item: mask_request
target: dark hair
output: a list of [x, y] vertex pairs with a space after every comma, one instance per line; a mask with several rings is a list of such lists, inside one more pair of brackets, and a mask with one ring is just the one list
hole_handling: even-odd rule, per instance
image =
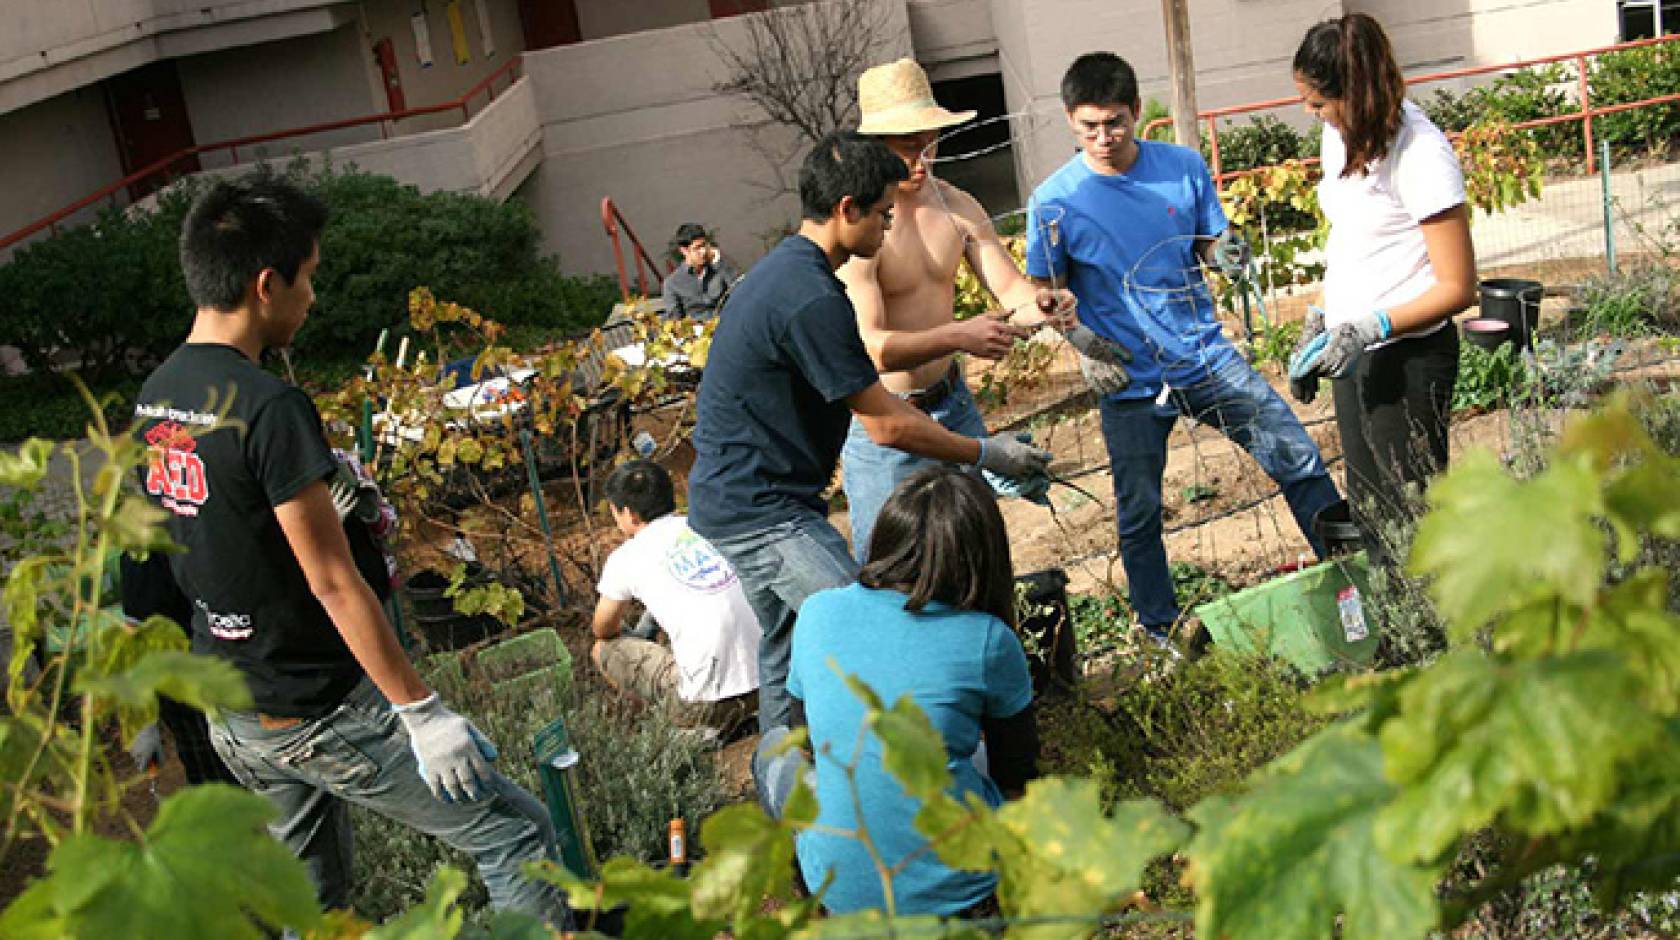
[[655, 462], [645, 459], [634, 459], [614, 468], [604, 483], [603, 490], [608, 501], [614, 508], [631, 510], [644, 522], [649, 522], [675, 511], [674, 489], [671, 478], [665, 469]]
[[1135, 70], [1123, 59], [1112, 52], [1092, 52], [1080, 56], [1068, 67], [1061, 81], [1060, 94], [1065, 110], [1070, 112], [1082, 105], [1103, 107], [1120, 105], [1134, 107], [1139, 103], [1139, 90]]
[[710, 240], [709, 234], [701, 224], [692, 222], [687, 222], [678, 226], [672, 242], [674, 246], [687, 246], [697, 239], [705, 239]]
[[1341, 176], [1364, 175], [1370, 163], [1384, 158], [1401, 125], [1405, 83], [1388, 39], [1378, 22], [1367, 14], [1356, 13], [1318, 23], [1308, 30], [1293, 59], [1293, 71], [1299, 79], [1324, 97], [1341, 101], [1342, 126], [1338, 129], [1346, 146], [1347, 158]]
[[843, 197], [850, 196], [860, 209], [877, 204], [889, 187], [909, 177], [907, 165], [879, 139], [860, 135], [852, 131], [839, 131], [827, 135], [814, 146], [802, 165], [799, 182], [803, 218], [814, 221], [828, 220]]
[[178, 246], [187, 293], [197, 307], [227, 311], [240, 307], [248, 287], [264, 269], [274, 269], [290, 284], [316, 248], [327, 221], [327, 210], [322, 201], [280, 178], [261, 176], [247, 180], [218, 182], [195, 199], [184, 220]]
[[945, 464], [919, 470], [901, 482], [879, 512], [869, 546], [869, 560], [858, 577], [865, 587], [896, 589], [910, 596], [905, 609], [920, 612], [929, 601], [939, 601], [960, 609], [990, 613], [1012, 627], [1015, 623], [1013, 567], [1004, 523], [991, 488], [973, 475]]

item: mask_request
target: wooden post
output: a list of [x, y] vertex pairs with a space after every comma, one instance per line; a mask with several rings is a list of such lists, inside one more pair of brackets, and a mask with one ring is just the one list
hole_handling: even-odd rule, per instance
[[1187, 0], [1162, 0], [1163, 13], [1173, 90], [1172, 111], [1176, 144], [1199, 150], [1199, 130], [1194, 71]]

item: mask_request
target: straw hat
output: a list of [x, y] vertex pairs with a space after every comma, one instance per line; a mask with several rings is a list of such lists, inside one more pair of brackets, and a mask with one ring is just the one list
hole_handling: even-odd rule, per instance
[[902, 58], [892, 63], [873, 67], [863, 72], [859, 79], [859, 101], [862, 117], [857, 132], [866, 135], [893, 135], [940, 129], [963, 123], [975, 117], [976, 111], [950, 112], [937, 104], [925, 71], [910, 58]]

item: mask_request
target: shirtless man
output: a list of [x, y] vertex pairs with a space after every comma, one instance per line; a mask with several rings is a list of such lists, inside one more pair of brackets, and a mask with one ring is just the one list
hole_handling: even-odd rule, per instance
[[[859, 81], [862, 118], [858, 133], [878, 137], [905, 161], [911, 176], [896, 187], [893, 224], [879, 253], [871, 258], [855, 256], [837, 271], [857, 312], [860, 333], [887, 390], [907, 399], [951, 431], [980, 438], [988, 432], [953, 355], [960, 352], [995, 360], [1007, 355], [1014, 343], [1048, 322], [1063, 330], [1077, 327], [1074, 296], [1066, 290], [1039, 288], [1023, 277], [976, 199], [933, 175], [928, 163], [941, 130], [970, 120], [976, 112], [951, 112], [936, 104], [925, 72], [907, 58], [866, 70]], [[873, 443], [855, 418], [842, 454], [843, 480], [848, 502], [854, 556], [864, 562], [876, 514], [899, 482], [928, 460]], [[964, 257], [1003, 308], [962, 321], [953, 320], [956, 273]]]

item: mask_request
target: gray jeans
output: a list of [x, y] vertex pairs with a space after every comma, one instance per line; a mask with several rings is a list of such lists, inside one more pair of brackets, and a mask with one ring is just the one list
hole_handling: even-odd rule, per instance
[[271, 834], [307, 864], [323, 907], [340, 908], [348, 905], [353, 867], [352, 833], [348, 802], [354, 802], [440, 840], [473, 857], [495, 908], [526, 912], [559, 927], [569, 926], [564, 893], [524, 877], [519, 868], [528, 861], [556, 858], [554, 833], [547, 812], [539, 801], [499, 774], [488, 785], [493, 795], [475, 802], [445, 803], [435, 799], [421, 778], [406, 733], [388, 702], [365, 677], [333, 712], [283, 727], [250, 712], [226, 712], [209, 724], [213, 746], [242, 785], [274, 802], [281, 816], [269, 826]]

